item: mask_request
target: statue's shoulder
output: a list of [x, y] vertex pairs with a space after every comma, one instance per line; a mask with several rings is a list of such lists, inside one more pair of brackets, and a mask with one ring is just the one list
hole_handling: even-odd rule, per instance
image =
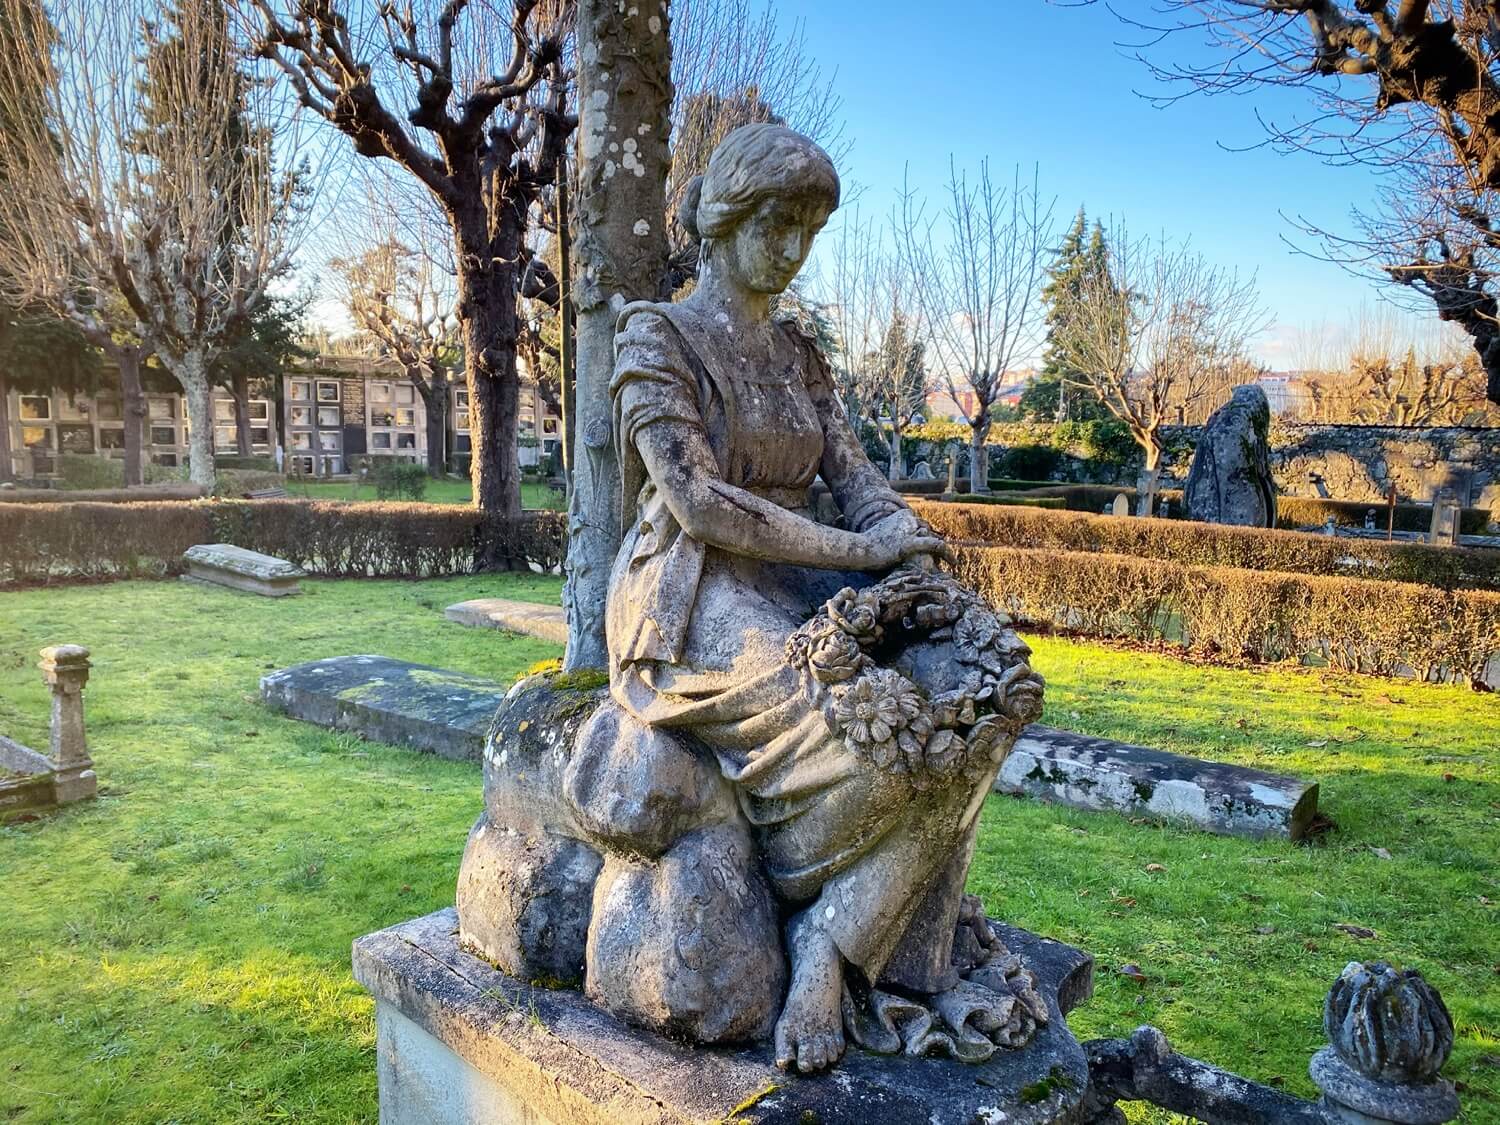
[[828, 360], [815, 335], [804, 326], [797, 318], [790, 316], [777, 317], [776, 322], [791, 341], [806, 357], [803, 373], [804, 380], [809, 383], [821, 382], [829, 373]]
[[698, 328], [697, 319], [685, 305], [679, 303], [647, 301], [629, 302], [621, 308], [616, 321], [616, 336], [625, 332], [629, 325], [644, 326], [652, 328], [660, 327], [663, 321], [677, 330], [680, 334], [690, 332]]

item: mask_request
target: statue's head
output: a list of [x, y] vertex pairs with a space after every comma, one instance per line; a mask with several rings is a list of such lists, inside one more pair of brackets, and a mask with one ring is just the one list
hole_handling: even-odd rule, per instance
[[750, 124], [732, 131], [711, 155], [706, 172], [689, 183], [679, 210], [679, 221], [691, 237], [702, 240], [702, 259], [757, 293], [780, 293], [792, 281], [808, 256], [814, 237], [839, 203], [840, 181], [829, 155], [808, 137], [780, 125]]

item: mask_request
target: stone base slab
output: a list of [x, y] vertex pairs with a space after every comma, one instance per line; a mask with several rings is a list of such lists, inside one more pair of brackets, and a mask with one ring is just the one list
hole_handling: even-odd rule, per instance
[[354, 976], [375, 996], [381, 1121], [385, 1125], [476, 1125], [503, 1122], [549, 1125], [677, 1125], [688, 1122], [801, 1123], [836, 1125], [967, 1125], [973, 1122], [1003, 1122], [1007, 1125], [1077, 1125], [1088, 1085], [1087, 1058], [1065, 1024], [1064, 1014], [1092, 991], [1092, 960], [1076, 949], [1009, 927], [996, 927], [1009, 948], [1025, 956], [1053, 1010], [1053, 1019], [1024, 1050], [1003, 1052], [976, 1067], [946, 1060], [877, 1056], [853, 1049], [831, 1074], [808, 1079], [777, 1071], [765, 1046], [728, 1051], [694, 1048], [628, 1027], [573, 991], [544, 989], [507, 976], [457, 946], [457, 915], [451, 908], [360, 938], [353, 947]]
[[1305, 834], [1317, 811], [1318, 785], [1253, 769], [1204, 761], [1158, 750], [1033, 724], [1022, 733], [995, 782], [996, 791], [1042, 799], [1091, 810], [1107, 810], [1185, 822], [1210, 832], [1252, 838], [1279, 837], [1296, 841]]
[[456, 760], [480, 760], [488, 727], [508, 689], [484, 678], [373, 655], [328, 658], [298, 665], [263, 676], [260, 685], [263, 703], [294, 717], [326, 727], [351, 731], [371, 740], [406, 746]]
[[567, 644], [567, 626], [564, 612], [561, 607], [496, 598], [470, 600], [449, 606], [443, 611], [447, 619], [469, 627], [500, 629], [532, 636], [558, 644]]

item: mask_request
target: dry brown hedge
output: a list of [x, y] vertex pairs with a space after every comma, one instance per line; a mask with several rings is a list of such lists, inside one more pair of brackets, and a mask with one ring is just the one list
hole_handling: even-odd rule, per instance
[[565, 549], [565, 517], [559, 512], [528, 512], [515, 524], [477, 510], [451, 505], [274, 500], [188, 502], [25, 504], [0, 506], [0, 583], [34, 583], [110, 577], [156, 577], [180, 572], [182, 552], [196, 543], [226, 542], [286, 559], [314, 574], [342, 577], [424, 577], [475, 572], [520, 561], [551, 570], [561, 565]]
[[1440, 590], [1416, 584], [1178, 564], [1165, 560], [1099, 553], [968, 545], [955, 548], [954, 570], [963, 579], [1025, 623], [1058, 627], [1088, 635], [1176, 641], [1195, 649], [1265, 662], [1318, 655], [1337, 668], [1386, 675], [1412, 670], [1425, 679], [1434, 675], [1480, 683], [1491, 655], [1500, 652], [1500, 593], [1474, 590]]
[[1181, 564], [1408, 582], [1443, 588], [1500, 589], [1500, 551], [1433, 547], [1416, 544], [1328, 537], [1298, 532], [1214, 525], [1195, 522], [1144, 518], [1116, 518], [1082, 513], [916, 501], [912, 507], [941, 534], [955, 542], [978, 542], [1017, 547], [1105, 553], [1169, 560]]
[[187, 500], [202, 498], [208, 491], [204, 486], [187, 483], [141, 485], [134, 487], [85, 490], [53, 489], [0, 489], [0, 503], [40, 503], [55, 504], [89, 502], [128, 503], [154, 501]]

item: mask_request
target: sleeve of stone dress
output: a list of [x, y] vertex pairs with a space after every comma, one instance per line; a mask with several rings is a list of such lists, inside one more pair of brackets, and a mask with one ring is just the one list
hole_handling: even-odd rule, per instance
[[814, 342], [794, 328], [793, 332], [808, 355], [806, 386], [822, 423], [825, 445], [820, 471], [850, 531], [862, 532], [892, 513], [909, 507], [890, 486], [885, 476], [867, 457], [849, 422], [835, 388], [826, 360]]
[[610, 390], [617, 404], [621, 448], [631, 448], [640, 429], [654, 422], [666, 420], [702, 427], [699, 387], [677, 332], [659, 313], [643, 310], [630, 315], [620, 327], [615, 339], [616, 362]]

